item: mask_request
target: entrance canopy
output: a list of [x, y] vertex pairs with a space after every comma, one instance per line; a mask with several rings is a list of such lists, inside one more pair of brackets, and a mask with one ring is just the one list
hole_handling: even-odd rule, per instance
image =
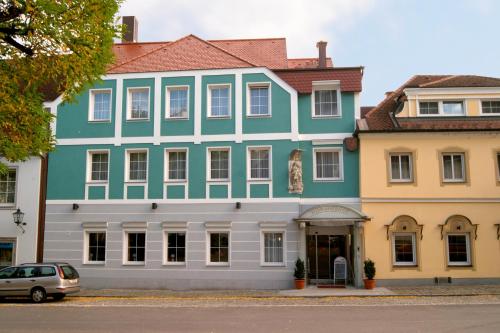
[[310, 225], [321, 226], [332, 226], [351, 225], [355, 222], [361, 222], [368, 221], [371, 219], [363, 213], [351, 207], [339, 204], [326, 204], [324, 205], [320, 205], [309, 209], [300, 215], [301, 216], [294, 221], [301, 222], [305, 222]]

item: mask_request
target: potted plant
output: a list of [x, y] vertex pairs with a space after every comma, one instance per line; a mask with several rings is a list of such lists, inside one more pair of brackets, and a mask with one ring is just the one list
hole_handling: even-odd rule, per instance
[[298, 289], [304, 289], [305, 285], [305, 274], [304, 261], [299, 258], [298, 258], [295, 263], [295, 269], [294, 273], [295, 281], [295, 288]]
[[364, 261], [364, 271], [366, 278], [365, 280], [364, 278], [364, 283], [365, 289], [373, 289], [375, 286], [375, 282], [374, 277], [376, 273], [376, 270], [375, 265], [373, 261], [369, 259], [368, 259]]

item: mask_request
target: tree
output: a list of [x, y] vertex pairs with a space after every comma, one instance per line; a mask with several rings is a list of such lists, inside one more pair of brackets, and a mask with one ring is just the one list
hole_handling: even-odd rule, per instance
[[[50, 151], [54, 143], [50, 128], [52, 116], [43, 106], [43, 102], [49, 92], [53, 96], [63, 94], [63, 102], [70, 102], [84, 89], [99, 79], [106, 71], [107, 65], [113, 61], [112, 45], [114, 37], [119, 37], [122, 27], [115, 24], [115, 16], [122, 0], [1, 0], [0, 5], [0, 155], [10, 161], [22, 161], [32, 156]], [[0, 173], [6, 167], [0, 163]]]

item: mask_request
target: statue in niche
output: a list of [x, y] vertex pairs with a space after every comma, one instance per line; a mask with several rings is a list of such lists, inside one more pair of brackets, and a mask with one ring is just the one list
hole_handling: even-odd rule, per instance
[[296, 149], [291, 152], [289, 160], [289, 185], [288, 187], [289, 193], [293, 193], [302, 194], [303, 190], [302, 171], [302, 152], [300, 149]]

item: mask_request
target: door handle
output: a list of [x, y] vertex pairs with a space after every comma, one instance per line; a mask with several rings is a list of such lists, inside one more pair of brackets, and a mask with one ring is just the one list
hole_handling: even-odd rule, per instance
[[5, 281], [5, 283], [11, 283], [11, 281]]
[[36, 280], [34, 279], [29, 280], [32, 282], [36, 282]]

